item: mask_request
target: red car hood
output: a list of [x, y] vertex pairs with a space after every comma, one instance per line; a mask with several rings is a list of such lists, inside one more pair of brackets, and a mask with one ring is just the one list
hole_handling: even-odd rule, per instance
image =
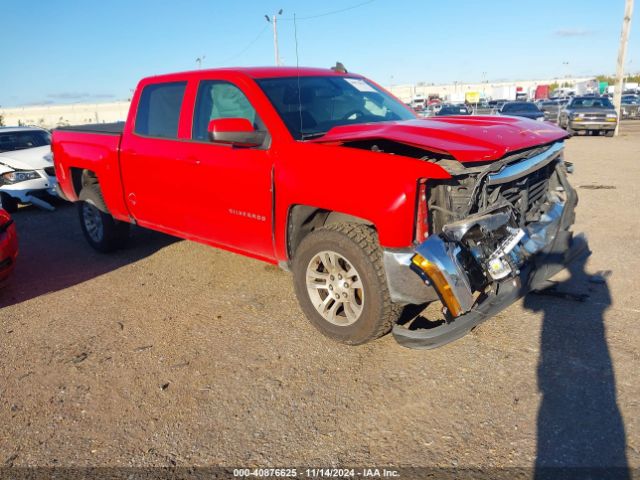
[[409, 120], [405, 121], [362, 124], [334, 127], [322, 137], [309, 141], [317, 143], [342, 144], [353, 141], [385, 139], [440, 153], [447, 153], [462, 162], [475, 162], [496, 160], [511, 152], [549, 143], [566, 138], [567, 132], [549, 123], [535, 121], [523, 118], [497, 116], [466, 116], [464, 117], [447, 117]]

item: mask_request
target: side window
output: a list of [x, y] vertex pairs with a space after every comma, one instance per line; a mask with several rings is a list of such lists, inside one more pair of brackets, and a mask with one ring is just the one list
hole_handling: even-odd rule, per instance
[[135, 133], [147, 136], [167, 138], [177, 138], [179, 119], [182, 102], [186, 86], [186, 82], [178, 82], [174, 83], [166, 83], [150, 85], [144, 88], [141, 95], [135, 122]]
[[256, 112], [243, 92], [233, 84], [223, 81], [202, 81], [199, 85], [195, 107], [192, 132], [192, 140], [208, 141], [208, 125], [210, 120], [225, 118], [244, 118], [249, 120], [257, 130], [265, 131], [265, 129]]

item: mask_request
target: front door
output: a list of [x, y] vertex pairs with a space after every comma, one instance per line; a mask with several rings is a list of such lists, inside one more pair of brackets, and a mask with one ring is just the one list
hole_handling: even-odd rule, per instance
[[213, 80], [201, 80], [197, 88], [190, 141], [183, 142], [183, 155], [192, 167], [189, 180], [190, 193], [184, 204], [186, 211], [185, 228], [201, 241], [222, 245], [263, 258], [274, 258], [272, 231], [272, 175], [273, 161], [269, 147], [270, 142], [268, 133], [262, 146], [247, 148], [211, 143], [207, 128], [210, 120], [225, 118], [246, 118], [259, 130], [267, 130], [255, 109], [240, 88], [229, 81]]

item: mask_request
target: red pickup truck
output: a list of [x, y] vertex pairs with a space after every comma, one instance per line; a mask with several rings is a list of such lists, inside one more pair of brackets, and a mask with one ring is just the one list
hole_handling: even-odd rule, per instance
[[[570, 233], [577, 197], [567, 180], [567, 164], [563, 159], [564, 131], [550, 124], [509, 117], [466, 116], [422, 119], [380, 86], [360, 75], [323, 69], [278, 67], [203, 70], [144, 78], [137, 87], [126, 123], [61, 128], [54, 130], [52, 149], [61, 196], [79, 203], [80, 224], [89, 243], [104, 253], [124, 246], [131, 223], [257, 258], [292, 271], [296, 295], [306, 316], [324, 335], [349, 344], [362, 344], [390, 332], [405, 346], [430, 349], [456, 339], [543, 282], [586, 248], [586, 243]], [[432, 329], [412, 329], [396, 323], [404, 305], [425, 304], [440, 300], [446, 322]]]

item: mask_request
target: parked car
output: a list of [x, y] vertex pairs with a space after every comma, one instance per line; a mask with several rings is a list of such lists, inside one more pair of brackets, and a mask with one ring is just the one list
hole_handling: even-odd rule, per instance
[[533, 102], [507, 102], [500, 109], [499, 114], [502, 115], [514, 116], [528, 118], [533, 120], [542, 121], [546, 118], [544, 114]]
[[545, 121], [549, 121], [554, 123], [558, 122], [560, 112], [569, 101], [569, 99], [561, 98], [556, 99], [551, 99], [542, 101], [538, 103], [538, 108], [543, 112]]
[[613, 137], [617, 122], [617, 115], [613, 105], [607, 97], [591, 97], [579, 96], [573, 98], [560, 113], [559, 121], [559, 125], [570, 133], [581, 131], [587, 133], [592, 132], [599, 133], [604, 132], [606, 136]]
[[507, 100], [502, 99], [499, 99], [495, 100], [491, 100], [487, 102], [488, 106], [493, 109], [493, 113], [494, 113], [498, 112], [503, 105], [509, 101]]
[[0, 286], [3, 286], [8, 277], [13, 271], [18, 252], [18, 243], [16, 230], [12, 219], [7, 211], [3, 209], [0, 202]]
[[[457, 339], [534, 288], [584, 250], [586, 243], [573, 238], [570, 229], [577, 197], [569, 183], [563, 156], [564, 130], [519, 117], [441, 117], [422, 119], [375, 83], [357, 74], [320, 69], [279, 67], [205, 70], [149, 77], [140, 82], [134, 94], [126, 124], [59, 128], [52, 133], [54, 161], [62, 195], [78, 204], [80, 224], [88, 243], [101, 253], [124, 246], [131, 223], [244, 254], [291, 270], [296, 294], [305, 316], [326, 336], [350, 344], [361, 344], [392, 331], [397, 340], [408, 347], [432, 348]], [[441, 301], [447, 322], [432, 329], [414, 330], [395, 324], [404, 305]]]
[[26, 204], [30, 203], [45, 209], [53, 210], [53, 206], [48, 201], [51, 197], [56, 196], [56, 180], [50, 151], [51, 135], [47, 130], [34, 127], [1, 127], [0, 132], [0, 197], [6, 210], [12, 212], [16, 210], [19, 203]]
[[471, 111], [464, 105], [454, 105], [446, 104], [448, 105], [443, 105], [439, 111], [434, 114], [437, 116], [442, 116], [463, 115], [470, 115]]

